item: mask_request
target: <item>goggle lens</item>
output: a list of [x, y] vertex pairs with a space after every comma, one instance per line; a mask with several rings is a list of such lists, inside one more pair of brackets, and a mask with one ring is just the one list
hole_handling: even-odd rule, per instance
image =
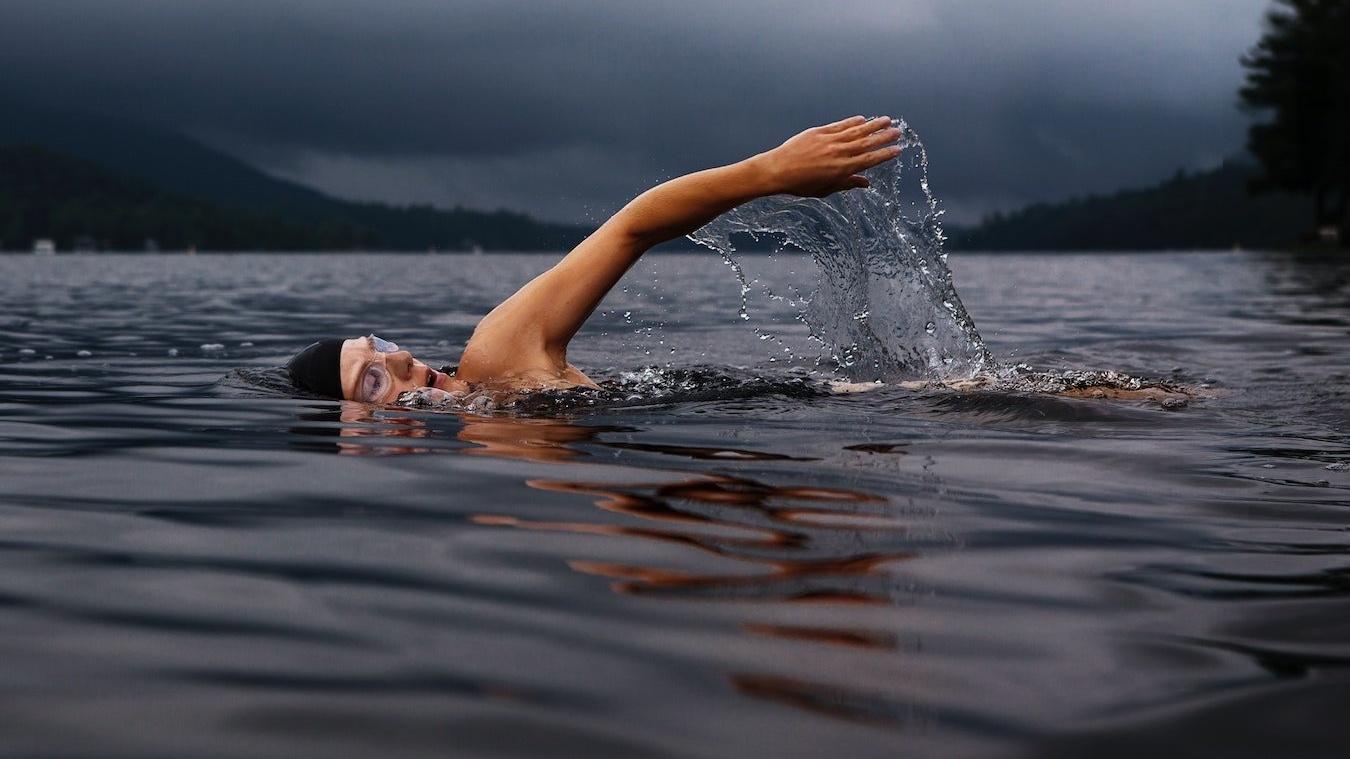
[[360, 390], [361, 401], [370, 402], [376, 402], [384, 393], [389, 384], [389, 378], [383, 367], [378, 364], [371, 364], [366, 370], [361, 379]]
[[[373, 362], [367, 368], [361, 378], [359, 389], [361, 400], [368, 402], [377, 402], [386, 392], [391, 383], [391, 379], [382, 363]], [[372, 348], [379, 354], [389, 354], [399, 351], [399, 347], [394, 343], [372, 334], [368, 336]]]

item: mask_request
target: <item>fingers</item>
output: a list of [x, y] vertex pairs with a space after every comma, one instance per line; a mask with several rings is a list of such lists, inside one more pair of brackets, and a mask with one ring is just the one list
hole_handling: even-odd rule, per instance
[[851, 172], [859, 172], [894, 158], [900, 154], [901, 150], [899, 146], [889, 144], [897, 141], [902, 135], [902, 130], [894, 125], [890, 117], [878, 117], [861, 124], [850, 128], [840, 135], [841, 138], [851, 138], [847, 143], [847, 150], [851, 157], [845, 169]]
[[901, 154], [901, 148], [897, 145], [891, 145], [900, 138], [902, 133], [900, 129], [891, 125], [892, 121], [887, 117], [878, 117], [861, 126], [866, 128], [848, 145], [853, 156], [846, 169], [854, 173], [863, 171], [892, 159]]
[[857, 139], [880, 130], [894, 127], [894, 122], [889, 116], [881, 116], [870, 118], [858, 115], [818, 127], [814, 130], [824, 134], [839, 134], [848, 139]]
[[866, 123], [867, 119], [860, 115], [827, 124], [818, 128], [821, 133], [831, 134], [841, 132], [853, 127]]
[[893, 159], [901, 154], [902, 150], [899, 146], [892, 146], [871, 150], [856, 157], [849, 167], [851, 171], [856, 172], [862, 171]]
[[840, 136], [850, 141], [854, 141], [865, 138], [880, 131], [892, 128], [893, 123], [889, 116], [880, 116], [869, 120], [865, 119], [842, 130]]
[[869, 119], [861, 116], [855, 116], [808, 130], [788, 140], [778, 149], [780, 162], [791, 171], [785, 180], [787, 193], [823, 197], [845, 190], [870, 187], [869, 180], [859, 174], [864, 171], [901, 155], [901, 148], [895, 144], [904, 133], [890, 117], [882, 116]]
[[861, 116], [855, 116], [817, 128], [818, 132], [831, 137], [832, 141], [847, 145], [850, 151], [862, 152], [871, 151], [881, 146], [899, 139], [901, 132], [890, 117], [882, 116], [869, 119]]
[[900, 129], [892, 126], [878, 131], [863, 137], [858, 143], [858, 147], [863, 150], [874, 150], [884, 145], [895, 142], [900, 138], [902, 133]]
[[893, 127], [878, 131], [852, 143], [850, 147], [857, 154], [874, 152], [897, 142], [901, 136], [901, 131]]

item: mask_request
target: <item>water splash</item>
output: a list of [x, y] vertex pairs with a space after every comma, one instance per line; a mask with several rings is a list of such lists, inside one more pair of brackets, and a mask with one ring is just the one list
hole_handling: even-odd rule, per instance
[[522, 417], [552, 417], [580, 412], [612, 411], [620, 409], [717, 401], [789, 398], [799, 401], [829, 395], [829, 389], [816, 378], [790, 373], [769, 380], [754, 372], [725, 367], [697, 366], [676, 369], [651, 365], [603, 379], [597, 388], [584, 387], [544, 390], [508, 390], [481, 388], [468, 392], [450, 392], [428, 387], [414, 389], [400, 395], [394, 405], [421, 410], [489, 415], [501, 413]]
[[788, 244], [810, 254], [820, 271], [818, 288], [811, 295], [802, 316], [814, 335], [828, 347], [839, 372], [856, 381], [930, 380], [939, 382], [972, 378], [993, 367], [993, 361], [956, 292], [946, 260], [937, 204], [927, 184], [927, 154], [914, 129], [900, 119], [902, 156], [867, 172], [871, 188], [838, 193], [826, 199], [775, 196], [756, 200], [726, 214], [689, 237], [721, 253], [741, 281], [743, 297], [750, 289], [735, 255], [732, 234], [778, 235]]

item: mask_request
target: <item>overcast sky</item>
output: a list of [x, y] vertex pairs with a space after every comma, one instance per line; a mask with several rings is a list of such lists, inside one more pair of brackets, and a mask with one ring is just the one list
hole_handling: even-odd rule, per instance
[[929, 151], [932, 186], [953, 221], [1037, 200], [1152, 183], [1182, 169], [1209, 167], [1241, 149], [1247, 119], [1235, 109], [1241, 54], [1257, 40], [1268, 0], [624, 0], [0, 0], [0, 93], [106, 113], [184, 131], [268, 171], [349, 198], [517, 209], [554, 220], [599, 221], [633, 194], [662, 179], [763, 150], [804, 127], [858, 113], [902, 117], [917, 129]]

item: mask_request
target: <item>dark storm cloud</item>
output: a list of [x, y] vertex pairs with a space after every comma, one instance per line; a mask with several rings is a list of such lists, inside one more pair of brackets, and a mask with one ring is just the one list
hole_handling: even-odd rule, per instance
[[974, 0], [717, 2], [698, 0], [672, 3], [407, 0], [118, 0], [6, 0], [0, 14], [0, 92], [119, 115], [187, 131], [283, 174], [347, 195], [482, 206], [509, 205], [556, 218], [605, 213], [629, 193], [662, 177], [762, 149], [800, 127], [858, 112], [906, 116], [929, 147], [935, 186], [949, 207], [962, 216], [1027, 200], [1152, 181], [1178, 168], [1210, 163], [1239, 149], [1243, 122], [1232, 106], [1240, 74], [1236, 57], [1255, 40], [1265, 0], [978, 2]]

